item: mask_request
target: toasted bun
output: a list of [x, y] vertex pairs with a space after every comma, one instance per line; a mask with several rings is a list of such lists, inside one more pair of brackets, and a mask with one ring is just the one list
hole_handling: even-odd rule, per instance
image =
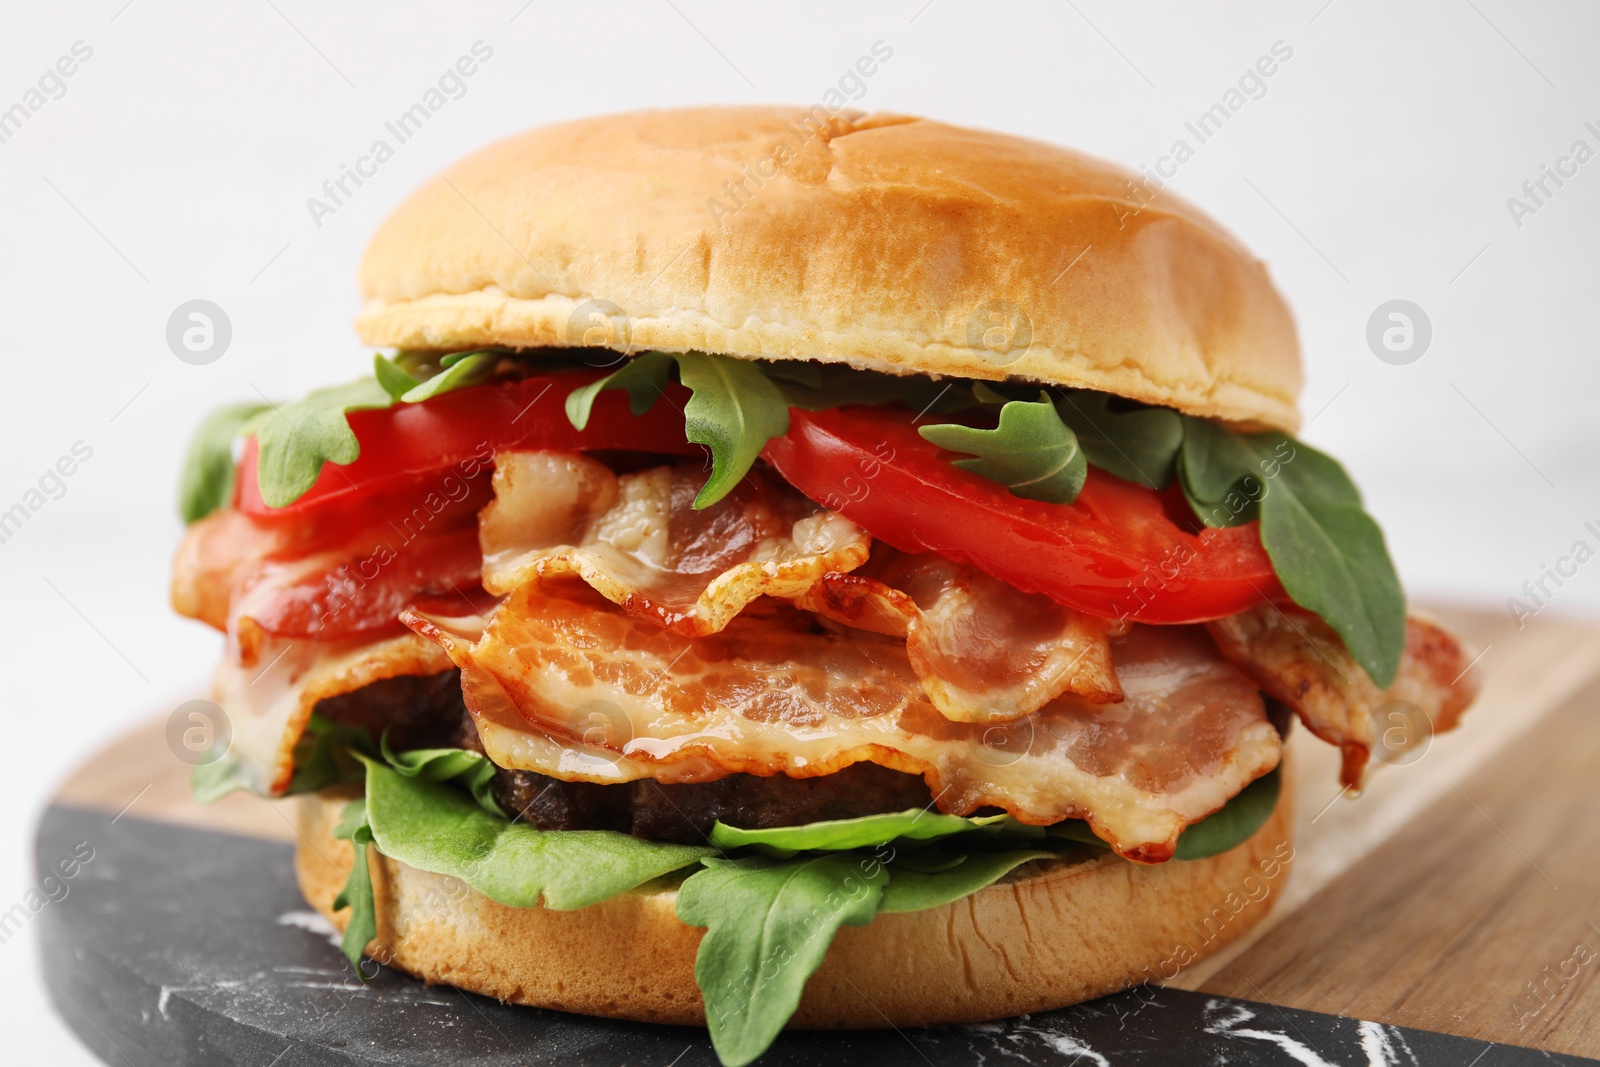
[[595, 345], [626, 351], [696, 349], [756, 358], [821, 360], [886, 371], [1001, 379], [1008, 376], [1104, 391], [1247, 425], [1294, 429], [1302, 372], [1292, 317], [1261, 264], [1213, 220], [1145, 178], [1071, 151], [1029, 140], [892, 114], [829, 113], [820, 107], [683, 108], [594, 118], [531, 130], [473, 154], [416, 191], [379, 229], [362, 260], [360, 332], [367, 344], [434, 349]]
[[[952, 904], [920, 912], [880, 916], [865, 927], [842, 929], [809, 984], [791, 1025], [798, 1028], [869, 1028], [975, 1022], [1069, 1005], [1146, 981], [1162, 978], [1229, 943], [1261, 920], [1280, 891], [1292, 858], [1288, 789], [1276, 813], [1250, 841], [1216, 858], [1143, 867], [1107, 856], [1026, 865], [1008, 879]], [[511, 1002], [587, 1014], [674, 1024], [704, 1025], [703, 1003], [694, 979], [694, 961], [702, 931], [677, 920], [673, 889], [642, 889], [578, 911], [503, 907], [457, 881], [374, 854], [371, 860], [378, 934], [369, 948], [371, 956], [430, 982], [445, 983]], [[354, 852], [348, 842], [331, 836], [349, 794], [325, 793], [302, 798], [296, 867], [307, 902], [341, 928], [350, 913], [330, 906], [346, 880]]]

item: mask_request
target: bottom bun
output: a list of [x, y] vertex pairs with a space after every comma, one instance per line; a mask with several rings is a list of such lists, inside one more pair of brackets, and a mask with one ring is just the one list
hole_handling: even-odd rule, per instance
[[[977, 1022], [1075, 1004], [1143, 982], [1165, 979], [1237, 938], [1266, 916], [1293, 860], [1288, 780], [1275, 813], [1247, 843], [1213, 858], [1143, 866], [1086, 849], [1080, 857], [1027, 864], [1002, 881], [954, 903], [920, 912], [879, 916], [867, 926], [841, 928], [789, 1025], [796, 1028], [872, 1028]], [[673, 888], [643, 888], [574, 912], [510, 907], [495, 903], [454, 878], [419, 870], [371, 852], [377, 935], [367, 949], [373, 958], [432, 983], [444, 983], [509, 1002], [593, 1015], [672, 1024], [704, 1025], [703, 1001], [694, 980], [694, 958], [703, 932], [677, 920]], [[354, 849], [332, 835], [349, 792], [328, 791], [301, 798], [296, 868], [302, 890], [310, 905], [342, 930], [350, 912], [331, 908], [350, 871]]]

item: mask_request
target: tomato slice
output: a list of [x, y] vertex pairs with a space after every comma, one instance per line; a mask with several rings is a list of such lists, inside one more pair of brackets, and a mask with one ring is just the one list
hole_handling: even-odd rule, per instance
[[[1195, 532], [1172, 518], [1181, 506], [1093, 467], [1077, 500], [1069, 506], [1026, 500], [950, 462], [952, 456], [919, 436], [912, 413], [902, 408], [855, 406], [815, 412], [792, 408], [790, 432], [769, 442], [762, 455], [796, 489], [904, 552], [932, 551], [1091, 615], [1153, 623], [1190, 623], [1230, 616], [1265, 600], [1286, 599], [1254, 524]], [[257, 490], [255, 441], [248, 441], [239, 469], [237, 507], [255, 521], [290, 533], [294, 555], [361, 545], [375, 529], [403, 530], [410, 516], [441, 514], [426, 536], [410, 540], [369, 579], [356, 567], [371, 554], [333, 550], [329, 566], [286, 589], [261, 620], [271, 633], [333, 637], [387, 624], [408, 598], [463, 588], [475, 569], [475, 509], [486, 497], [494, 453], [506, 448], [698, 454], [700, 447], [685, 442], [681, 412], [689, 392], [676, 384], [643, 416], [632, 415], [624, 392], [600, 393], [585, 431], [573, 429], [563, 409], [569, 391], [600, 376], [601, 371], [562, 371], [463, 389], [420, 403], [350, 413], [349, 422], [361, 443], [361, 456], [349, 466], [326, 465], [311, 491], [284, 508], [269, 508]]]
[[257, 448], [255, 438], [247, 438], [238, 471], [237, 508], [257, 518], [303, 521], [362, 509], [359, 505], [373, 493], [410, 487], [426, 492], [425, 481], [440, 482], [453, 473], [468, 480], [491, 468], [494, 453], [511, 447], [577, 451], [634, 450], [693, 455], [702, 450], [684, 441], [682, 409], [690, 394], [681, 385], [671, 384], [664, 390], [667, 403], [657, 402], [642, 416], [632, 415], [625, 392], [610, 390], [598, 395], [585, 430], [574, 429], [563, 411], [569, 392], [604, 375], [604, 371], [574, 369], [461, 389], [418, 403], [349, 412], [348, 421], [361, 446], [359, 458], [347, 465], [326, 464], [309, 492], [284, 507], [270, 507], [260, 496], [257, 478]]
[[[272, 596], [257, 598], [249, 613], [259, 627], [276, 636], [332, 640], [394, 628], [400, 610], [430, 597], [455, 604], [454, 614], [469, 612], [481, 581], [482, 557], [478, 536], [478, 511], [492, 497], [487, 477], [477, 477], [460, 498], [417, 499], [403, 511], [401, 498], [370, 499], [365, 506], [375, 524], [319, 548], [309, 569], [294, 555], [283, 561], [268, 560], [256, 580], [272, 583]], [[280, 569], [293, 577], [286, 581], [277, 576]]]
[[1260, 541], [1257, 523], [1192, 533], [1169, 517], [1161, 495], [1093, 468], [1078, 499], [1069, 506], [1021, 499], [999, 485], [949, 463], [952, 456], [918, 435], [911, 412], [896, 408], [847, 407], [814, 412], [791, 409], [790, 433], [769, 442], [762, 454], [799, 492], [858, 523], [872, 535], [905, 552], [930, 551], [977, 567], [1025, 591], [1041, 593], [1064, 605], [1100, 617], [1155, 623], [1191, 623], [1229, 616], [1261, 602], [1286, 596]]
[[399, 610], [421, 598], [469, 599], [478, 588], [481, 566], [476, 513], [491, 497], [488, 481], [496, 451], [511, 447], [580, 451], [622, 450], [694, 455], [701, 447], [684, 441], [681, 410], [690, 395], [679, 385], [668, 385], [664, 398], [642, 417], [632, 415], [626, 394], [610, 390], [598, 396], [584, 431], [573, 428], [563, 406], [570, 391], [603, 375], [604, 371], [574, 370], [490, 383], [449, 393], [424, 402], [350, 412], [347, 419], [361, 444], [359, 459], [345, 466], [327, 464], [309, 492], [283, 508], [268, 507], [258, 492], [256, 440], [247, 438], [237, 474], [236, 508], [264, 531], [273, 530], [276, 548], [255, 579], [276, 587], [251, 605], [251, 617], [266, 633], [330, 640], [392, 628]]

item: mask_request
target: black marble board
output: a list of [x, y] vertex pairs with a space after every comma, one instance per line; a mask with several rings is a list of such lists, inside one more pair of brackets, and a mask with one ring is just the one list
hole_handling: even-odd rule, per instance
[[[62, 881], [68, 892], [37, 912], [44, 976], [57, 1010], [91, 1050], [117, 1067], [194, 1065], [256, 1067], [399, 1064], [487, 1067], [548, 1063], [586, 1067], [645, 1064], [680, 1067], [717, 1064], [702, 1030], [604, 1020], [506, 1005], [444, 986], [429, 986], [387, 968], [363, 986], [338, 951], [332, 928], [299, 897], [287, 844], [57, 805], [42, 820], [35, 849], [41, 876], [88, 844], [94, 856]], [[1125, 1065], [1460, 1065], [1583, 1064], [1597, 1061], [1170, 988], [1144, 987], [1076, 1007], [984, 1025], [921, 1030], [785, 1032], [760, 1065], [870, 1063], [884, 1067], [1004, 1063], [1106, 1067]]]

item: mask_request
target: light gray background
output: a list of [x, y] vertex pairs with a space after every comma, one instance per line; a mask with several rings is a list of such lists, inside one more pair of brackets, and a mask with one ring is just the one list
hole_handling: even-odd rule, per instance
[[[371, 358], [353, 337], [354, 270], [366, 236], [409, 189], [467, 150], [532, 124], [607, 111], [702, 102], [815, 102], [877, 40], [894, 49], [854, 107], [915, 112], [1065, 143], [1135, 167], [1153, 163], [1278, 40], [1294, 55], [1176, 176], [1171, 186], [1220, 219], [1267, 261], [1298, 315], [1308, 370], [1305, 438], [1343, 458], [1364, 489], [1416, 597], [1500, 605], [1566, 550], [1600, 514], [1594, 411], [1600, 160], [1592, 160], [1518, 227], [1505, 202], [1580, 139], [1600, 150], [1600, 80], [1593, 58], [1600, 13], [1592, 4], [1457, 0], [1399, 5], [1373, 0], [1157, 5], [1059, 4], [825, 3], [760, 15], [753, 6], [678, 0], [629, 4], [318, 4], [297, 0], [213, 4], [110, 0], [70, 5], [7, 3], [0, 41], [0, 108], [10, 107], [78, 40], [94, 54], [0, 151], [0, 305], [6, 350], [0, 396], [0, 511], [14, 503], [78, 440], [94, 455], [0, 552], [0, 648], [4, 649], [5, 772], [0, 775], [0, 912], [32, 885], [31, 828], [54, 780], [114, 733], [196, 694], [219, 646], [216, 635], [167, 611], [167, 561], [181, 531], [172, 507], [179, 459], [195, 420], [219, 401], [284, 396], [363, 373]], [[345, 207], [316, 227], [304, 203], [480, 39], [494, 57]], [[10, 1062], [84, 1063], [86, 1056], [44, 1006], [30, 928], [0, 947], [0, 1005]], [[170, 311], [195, 297], [218, 302], [233, 320], [232, 349], [208, 367], [178, 361], [163, 340]], [[1425, 308], [1435, 335], [1426, 357], [1406, 367], [1381, 363], [1364, 341], [1370, 312], [1397, 297]], [[1589, 564], [1556, 594], [1550, 612], [1600, 611], [1600, 563]]]

